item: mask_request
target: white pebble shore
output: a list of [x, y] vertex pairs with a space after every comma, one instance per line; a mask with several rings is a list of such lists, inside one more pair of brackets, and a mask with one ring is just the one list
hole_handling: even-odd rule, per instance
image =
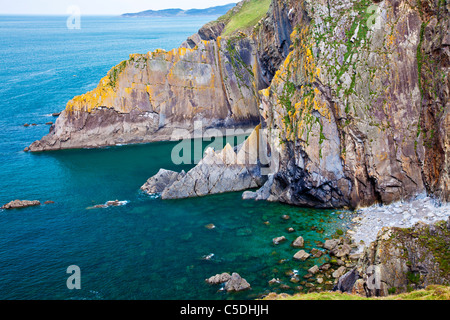
[[377, 205], [371, 207], [359, 209], [356, 217], [352, 220], [355, 224], [346, 234], [353, 239], [354, 243], [358, 245], [357, 253], [362, 252], [365, 246], [376, 240], [378, 232], [384, 227], [394, 227], [407, 228], [411, 227], [420, 221], [429, 224], [443, 220], [447, 220], [450, 216], [450, 204], [440, 204], [433, 199], [423, 195], [417, 197], [413, 200], [406, 202], [398, 202], [388, 205], [381, 206]]

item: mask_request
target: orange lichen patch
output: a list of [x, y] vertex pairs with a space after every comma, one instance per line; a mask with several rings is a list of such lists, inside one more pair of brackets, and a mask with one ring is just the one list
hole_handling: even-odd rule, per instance
[[129, 56], [129, 60], [136, 60], [142, 57], [144, 55], [140, 54], [130, 54]]
[[66, 112], [74, 112], [79, 111], [90, 112], [95, 109], [101, 106], [104, 107], [110, 107], [112, 103], [116, 97], [116, 92], [109, 86], [104, 84], [109, 84], [109, 80], [107, 76], [100, 81], [100, 83], [98, 87], [92, 91], [82, 95], [74, 97], [73, 99], [69, 101], [66, 107]]
[[222, 38], [223, 37], [219, 36], [216, 41], [219, 49], [221, 49], [221, 42]]
[[294, 29], [290, 36], [291, 42], [295, 42], [293, 41], [298, 37], [297, 28], [294, 28]]
[[260, 95], [261, 93], [264, 97], [268, 98], [270, 95], [270, 87], [265, 89], [264, 89], [260, 91]]

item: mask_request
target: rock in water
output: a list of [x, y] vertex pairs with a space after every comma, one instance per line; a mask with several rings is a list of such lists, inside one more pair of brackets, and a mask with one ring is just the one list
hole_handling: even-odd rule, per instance
[[308, 270], [308, 272], [314, 275], [315, 274], [320, 271], [319, 266], [316, 265], [314, 266]]
[[34, 206], [38, 206], [41, 204], [40, 201], [34, 200], [35, 201], [21, 200], [14, 200], [5, 205], [0, 208], [3, 209], [13, 209], [29, 207]]
[[260, 125], [254, 129], [249, 137], [242, 145], [237, 148], [237, 152], [228, 143], [222, 151], [216, 152], [211, 148], [206, 148], [204, 158], [200, 161], [198, 165], [186, 173], [177, 174], [166, 170], [162, 170], [148, 181], [142, 188], [145, 192], [160, 191], [162, 199], [177, 199], [203, 196], [220, 193], [240, 191], [259, 187], [263, 185], [265, 178], [262, 174], [258, 161], [259, 152], [264, 148], [263, 143], [259, 142], [260, 137], [259, 133]]
[[274, 238], [273, 240], [273, 244], [276, 245], [280, 244], [282, 242], [286, 241], [286, 237], [285, 236], [281, 236], [281, 237]]
[[230, 280], [227, 281], [225, 285], [225, 290], [228, 292], [238, 292], [247, 290], [251, 288], [250, 284], [237, 273], [233, 273], [231, 276]]
[[213, 285], [221, 284], [226, 282], [230, 280], [231, 279], [231, 275], [228, 273], [221, 273], [223, 274], [218, 274], [205, 280], [206, 283]]
[[[95, 89], [69, 101], [48, 135], [30, 145], [30, 151], [40, 151], [87, 147], [92, 147], [174, 140], [191, 135], [194, 131], [194, 122], [200, 119], [207, 128], [252, 128], [259, 123], [257, 88], [261, 80], [259, 74], [255, 74], [252, 70], [258, 70], [258, 47], [252, 37], [235, 38], [196, 39], [195, 47], [180, 47], [169, 51], [157, 50], [144, 54], [131, 54], [129, 59], [122, 62], [110, 70]], [[235, 63], [239, 63], [239, 67], [234, 67]]]
[[346, 256], [351, 252], [351, 248], [349, 245], [345, 244], [341, 245], [338, 245], [332, 249], [330, 253], [335, 256], [339, 258], [345, 257]]
[[329, 240], [326, 240], [323, 247], [326, 249], [331, 251], [332, 250], [337, 246], [340, 244], [340, 240], [338, 239], [333, 239]]
[[309, 258], [310, 256], [310, 254], [309, 254], [303, 250], [301, 250], [299, 251], [295, 254], [293, 258], [297, 260], [299, 260], [303, 261]]
[[178, 173], [170, 170], [160, 169], [160, 171], [154, 176], [149, 179], [140, 189], [148, 194], [154, 194], [163, 192], [165, 188], [171, 185], [176, 181], [180, 179], [185, 176], [185, 172]]
[[128, 204], [128, 201], [123, 201], [116, 200], [112, 201], [109, 201], [104, 204], [98, 205], [96, 205], [91, 207], [85, 208], [89, 210], [92, 209], [106, 208], [113, 207], [124, 206]]
[[292, 244], [293, 247], [296, 248], [302, 248], [304, 245], [304, 238], [301, 236], [299, 236]]

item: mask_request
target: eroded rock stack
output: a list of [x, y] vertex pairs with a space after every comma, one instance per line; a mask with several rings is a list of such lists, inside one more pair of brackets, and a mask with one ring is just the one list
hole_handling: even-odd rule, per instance
[[160, 193], [162, 199], [176, 199], [202, 196], [234, 191], [239, 191], [256, 188], [262, 186], [264, 182], [264, 177], [261, 173], [261, 169], [259, 161], [259, 152], [262, 152], [259, 147], [259, 130], [257, 127], [246, 141], [235, 149], [228, 143], [221, 152], [216, 152], [211, 148], [206, 149], [204, 158], [200, 161], [198, 165], [188, 172], [177, 173], [170, 171], [162, 170], [155, 176], [149, 179], [140, 189], [149, 194], [156, 193]]

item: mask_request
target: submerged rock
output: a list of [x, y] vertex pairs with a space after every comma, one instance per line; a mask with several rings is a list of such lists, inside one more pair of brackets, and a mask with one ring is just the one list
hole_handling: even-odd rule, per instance
[[337, 269], [337, 270], [332, 273], [332, 276], [335, 278], [339, 278], [343, 275], [344, 275], [346, 271], [346, 267], [344, 266], [342, 266]]
[[216, 228], [216, 226], [215, 225], [211, 223], [212, 224], [209, 224], [205, 225], [205, 228], [209, 230], [212, 230]]
[[113, 207], [124, 206], [128, 204], [128, 201], [123, 201], [116, 200], [112, 201], [109, 201], [104, 204], [98, 205], [96, 205], [91, 207], [85, 208], [89, 210], [92, 209], [106, 208]]
[[320, 258], [324, 253], [324, 252], [315, 248], [311, 249], [311, 254], [316, 258]]

